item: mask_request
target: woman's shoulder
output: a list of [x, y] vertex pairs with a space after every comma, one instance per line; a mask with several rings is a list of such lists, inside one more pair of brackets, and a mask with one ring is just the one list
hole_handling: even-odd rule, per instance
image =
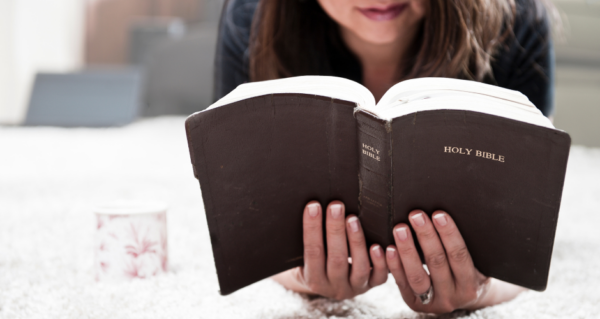
[[545, 36], [549, 35], [550, 29], [550, 22], [548, 8], [543, 0], [516, 0], [515, 5], [516, 9], [513, 27], [516, 36], [521, 31], [534, 29]]
[[541, 0], [515, 0], [515, 7], [516, 10], [509, 34], [505, 39], [504, 45], [500, 47], [501, 54], [504, 55], [508, 52], [523, 54], [531, 50], [537, 50], [544, 46], [551, 40], [550, 21], [547, 10]]
[[553, 50], [551, 38], [551, 25], [547, 10], [542, 0], [515, 0], [516, 12], [510, 34], [506, 38], [504, 44], [500, 46], [494, 57], [492, 64], [493, 76], [497, 85], [507, 88], [520, 91], [524, 94], [546, 115], [552, 114], [553, 108], [553, 81], [554, 65]]
[[248, 70], [249, 68], [249, 46], [252, 20], [258, 4], [259, 0], [227, 0], [224, 5], [219, 26], [219, 35], [217, 43], [217, 50], [215, 58], [214, 95], [214, 100], [218, 100], [231, 91], [240, 84], [248, 82], [249, 78]]
[[244, 56], [248, 56], [248, 50], [253, 16], [256, 10], [259, 0], [228, 0], [224, 5], [219, 28], [219, 37], [223, 44], [234, 54], [238, 54]]
[[222, 27], [234, 28], [240, 32], [249, 34], [251, 27], [253, 17], [259, 2], [259, 0], [227, 0], [224, 5], [221, 21]]

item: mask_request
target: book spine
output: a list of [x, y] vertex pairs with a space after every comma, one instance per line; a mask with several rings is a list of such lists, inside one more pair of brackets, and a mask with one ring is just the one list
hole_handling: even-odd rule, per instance
[[385, 247], [394, 243], [391, 231], [392, 207], [392, 161], [391, 128], [390, 123], [362, 110], [356, 110], [355, 115], [357, 126], [359, 169], [359, 218], [363, 227], [368, 245], [376, 243]]

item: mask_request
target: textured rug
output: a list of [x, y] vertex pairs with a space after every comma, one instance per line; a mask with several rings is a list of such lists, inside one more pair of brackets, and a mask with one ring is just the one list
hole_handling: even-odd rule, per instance
[[[141, 121], [123, 128], [105, 129], [73, 129], [0, 127], [0, 318], [320, 318], [419, 318], [428, 317], [412, 312], [403, 302], [392, 278], [385, 284], [351, 300], [337, 302], [322, 298], [310, 299], [285, 289], [268, 279], [226, 297], [220, 297], [198, 182], [193, 177], [184, 130], [183, 117]], [[445, 317], [492, 318], [593, 318], [599, 316], [600, 302], [600, 150], [574, 146], [571, 152], [548, 287], [546, 292], [526, 292], [510, 302], [471, 313], [461, 312]], [[94, 204], [115, 199], [159, 199], [168, 201], [169, 273], [157, 277], [116, 284], [95, 283], [93, 270], [93, 240], [95, 220], [90, 208]]]

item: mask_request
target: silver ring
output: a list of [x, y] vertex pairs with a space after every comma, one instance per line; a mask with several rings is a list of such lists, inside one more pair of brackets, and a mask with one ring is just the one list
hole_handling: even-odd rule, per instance
[[417, 296], [423, 305], [429, 304], [433, 298], [433, 285], [431, 284], [427, 292], [426, 292], [422, 294], [418, 294]]

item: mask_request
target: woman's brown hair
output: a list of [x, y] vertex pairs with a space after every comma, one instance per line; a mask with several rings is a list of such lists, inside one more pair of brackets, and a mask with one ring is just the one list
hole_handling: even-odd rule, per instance
[[[515, 0], [430, 0], [417, 40], [412, 46], [409, 60], [402, 61], [397, 80], [420, 77], [433, 76], [459, 78], [483, 81], [486, 76], [491, 76], [491, 63], [492, 57], [504, 40], [510, 35], [515, 13]], [[261, 0], [253, 23], [250, 52], [250, 80], [255, 81], [302, 75], [340, 75], [331, 64], [331, 58], [338, 57], [331, 52], [349, 52], [341, 37], [338, 25], [325, 13], [316, 0]]]

